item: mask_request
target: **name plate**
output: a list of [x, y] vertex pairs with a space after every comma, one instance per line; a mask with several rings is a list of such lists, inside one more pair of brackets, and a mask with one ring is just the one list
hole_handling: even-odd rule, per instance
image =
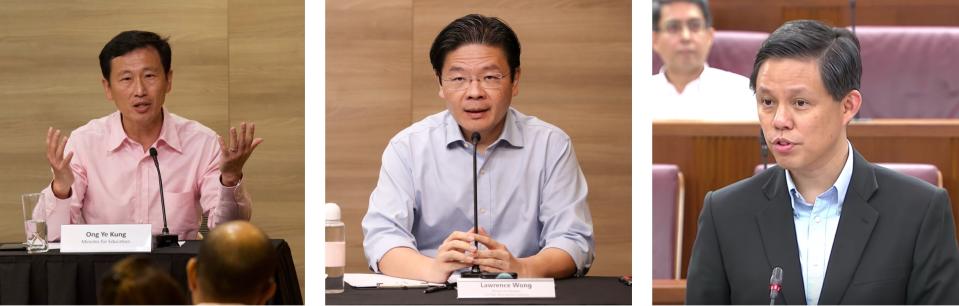
[[102, 253], [125, 252], [151, 252], [153, 239], [151, 233], [151, 224], [72, 224], [61, 226], [61, 236], [60, 253]]
[[550, 278], [532, 278], [510, 279], [490, 279], [468, 278], [460, 278], [457, 283], [457, 291], [459, 299], [468, 298], [555, 298], [555, 286], [554, 279]]

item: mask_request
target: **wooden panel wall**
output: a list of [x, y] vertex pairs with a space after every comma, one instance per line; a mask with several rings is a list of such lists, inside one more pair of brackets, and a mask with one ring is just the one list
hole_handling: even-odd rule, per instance
[[[719, 30], [742, 30], [772, 32], [787, 20], [802, 19], [815, 19], [824, 21], [834, 26], [849, 26], [851, 22], [849, 0], [806, 0], [802, 1], [784, 0], [759, 1], [755, 0], [713, 0], [710, 4], [714, 19], [714, 27]], [[856, 25], [940, 26], [959, 26], [959, 2], [948, 0], [870, 0], [868, 1], [856, 1]], [[749, 18], [743, 18], [745, 11]]]
[[[761, 163], [758, 140], [758, 123], [721, 123], [653, 122], [653, 163], [677, 164], [684, 175], [685, 189], [685, 200], [682, 275], [686, 274], [705, 194], [754, 175], [754, 167]], [[870, 162], [925, 163], [936, 165], [943, 174], [943, 187], [950, 193], [950, 198], [955, 199], [959, 192], [959, 122], [952, 120], [870, 120], [851, 123], [848, 129], [849, 138], [853, 146]], [[953, 214], [955, 219], [959, 214], [959, 203], [953, 200]], [[768, 162], [775, 163], [771, 155]]]
[[538, 1], [524, 2], [502, 1], [469, 1], [452, 3], [438, 0], [410, 1], [389, 2], [330, 1], [327, 5], [327, 147], [327, 199], [343, 206], [349, 235], [347, 269], [350, 273], [367, 271], [363, 252], [360, 222], [367, 209], [369, 196], [378, 176], [381, 154], [391, 136], [412, 123], [444, 109], [444, 101], [437, 96], [438, 87], [428, 59], [428, 50], [436, 34], [449, 22], [472, 12], [504, 18], [517, 33], [523, 48], [521, 90], [512, 105], [524, 113], [539, 117], [562, 128], [573, 138], [574, 146], [590, 188], [589, 202], [593, 217], [597, 257], [590, 275], [621, 275], [631, 272], [631, 195], [630, 165], [631, 113], [630, 86], [631, 76], [630, 5], [629, 1]]
[[4, 131], [0, 144], [4, 174], [0, 181], [0, 241], [23, 241], [19, 194], [40, 191], [52, 179], [44, 156], [46, 128], [50, 126], [70, 131], [92, 119], [111, 113], [116, 107], [104, 97], [97, 57], [104, 44], [119, 32], [131, 29], [150, 30], [169, 37], [173, 52], [174, 85], [164, 104], [170, 111], [202, 123], [222, 134], [241, 121], [256, 121], [258, 135], [267, 139], [250, 160], [245, 170], [245, 181], [254, 199], [253, 222], [266, 230], [271, 236], [289, 240], [302, 286], [304, 282], [303, 233], [303, 24], [303, 2], [290, 0], [261, 5], [253, 1], [204, 0], [200, 1], [39, 1], [17, 0], [0, 3], [0, 126]]
[[[290, 244], [301, 288], [305, 287], [304, 194], [304, 76], [304, 2], [300, 0], [288, 0], [265, 2], [254, 0], [230, 0], [228, 7], [229, 67], [229, 125], [238, 127], [241, 122], [255, 122], [257, 136], [265, 139], [243, 169], [250, 174], [245, 180], [255, 204], [252, 221], [273, 237], [286, 239]], [[307, 291], [301, 290], [305, 297]]]
[[411, 34], [412, 4], [410, 0], [367, 1], [335, 0], [327, 2], [326, 117], [326, 200], [340, 205], [344, 222], [347, 226], [347, 272], [362, 273], [368, 271], [363, 251], [361, 221], [367, 210], [369, 196], [376, 184], [382, 152], [391, 137], [411, 123]]

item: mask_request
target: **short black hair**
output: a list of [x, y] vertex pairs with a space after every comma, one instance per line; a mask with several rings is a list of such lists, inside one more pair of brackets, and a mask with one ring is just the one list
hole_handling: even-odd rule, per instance
[[829, 94], [837, 101], [841, 101], [849, 92], [860, 88], [862, 65], [860, 53], [860, 43], [854, 34], [847, 29], [831, 27], [821, 22], [813, 20], [797, 20], [787, 22], [771, 34], [763, 43], [757, 55], [750, 78], [750, 87], [755, 93], [758, 70], [767, 59], [809, 59], [818, 61], [821, 79]]
[[441, 74], [446, 55], [465, 44], [479, 44], [501, 48], [506, 56], [510, 71], [510, 79], [514, 79], [514, 73], [520, 65], [520, 58], [521, 48], [517, 35], [505, 22], [498, 18], [485, 16], [477, 14], [470, 14], [455, 20], [441, 30], [435, 39], [430, 50], [430, 60], [436, 75], [442, 84]]
[[111, 70], [111, 59], [122, 56], [135, 50], [147, 47], [152, 47], [159, 53], [164, 70], [164, 75], [169, 75], [172, 58], [171, 49], [167, 38], [163, 38], [154, 32], [133, 30], [122, 32], [115, 36], [104, 46], [99, 55], [99, 61], [103, 78], [109, 82]]
[[653, 31], [660, 31], [659, 25], [661, 18], [662, 7], [669, 4], [680, 2], [692, 3], [697, 5], [701, 10], [705, 21], [705, 25], [707, 28], [712, 27], [712, 17], [709, 9], [708, 0], [653, 0], [652, 6], [653, 16]]
[[278, 257], [267, 235], [253, 226], [254, 234], [239, 238], [235, 234], [222, 230], [228, 223], [215, 227], [202, 242], [200, 249], [196, 258], [196, 278], [205, 295], [220, 302], [247, 303], [248, 299], [260, 293], [264, 287], [269, 285], [274, 278]]

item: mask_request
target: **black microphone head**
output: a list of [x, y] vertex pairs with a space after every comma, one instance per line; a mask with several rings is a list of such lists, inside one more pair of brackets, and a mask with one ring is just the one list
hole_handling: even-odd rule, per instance
[[476, 143], [478, 143], [479, 142], [481, 137], [480, 138], [480, 133], [476, 132], [473, 132], [471, 136], [471, 142]]
[[158, 155], [157, 150], [153, 147], [152, 146], [149, 150], [149, 152], [152, 157], [156, 157]]
[[779, 285], [782, 283], [783, 276], [783, 272], [781, 268], [779, 267], [775, 267], [772, 272], [770, 280], [770, 284], [774, 284]]

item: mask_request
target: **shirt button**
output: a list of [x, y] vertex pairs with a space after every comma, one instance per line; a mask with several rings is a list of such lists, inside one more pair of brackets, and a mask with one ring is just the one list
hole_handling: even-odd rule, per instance
[[480, 170], [480, 175], [484, 175], [485, 173], [485, 168], [484, 170]]
[[485, 208], [481, 208], [480, 211], [480, 212], [485, 214], [486, 213], [486, 209]]
[[817, 217], [814, 218], [814, 220], [817, 224], [820, 223], [821, 223], [821, 218], [817, 216]]

